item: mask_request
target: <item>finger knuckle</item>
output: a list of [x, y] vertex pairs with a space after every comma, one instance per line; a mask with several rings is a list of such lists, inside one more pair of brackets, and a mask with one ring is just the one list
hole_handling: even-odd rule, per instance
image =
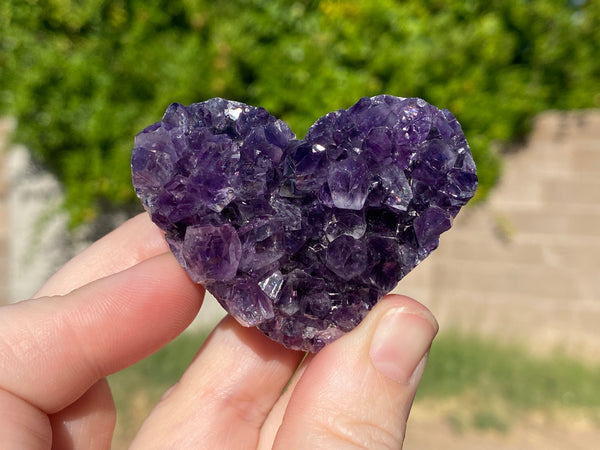
[[404, 428], [399, 424], [395, 426], [389, 422], [380, 422], [362, 417], [360, 419], [355, 417], [341, 414], [331, 415], [324, 425], [326, 434], [339, 443], [340, 447], [334, 448], [353, 448], [382, 450], [387, 449], [401, 449], [404, 437]]

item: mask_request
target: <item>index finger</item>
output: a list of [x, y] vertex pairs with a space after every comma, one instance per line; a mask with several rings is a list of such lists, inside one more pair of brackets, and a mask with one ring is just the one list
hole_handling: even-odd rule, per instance
[[195, 317], [202, 303], [204, 289], [192, 281], [171, 254], [164, 253], [125, 270], [85, 285], [67, 295], [36, 299], [3, 306], [0, 316], [0, 388], [15, 395], [47, 413], [55, 413], [75, 401], [97, 381], [142, 359], [165, 345], [182, 332]]
[[154, 256], [167, 252], [169, 249], [162, 232], [150, 219], [147, 213], [142, 213], [130, 219], [119, 227], [96, 242], [68, 262], [45, 283], [35, 294], [33, 298], [56, 295], [64, 295], [92, 281], [120, 272]]

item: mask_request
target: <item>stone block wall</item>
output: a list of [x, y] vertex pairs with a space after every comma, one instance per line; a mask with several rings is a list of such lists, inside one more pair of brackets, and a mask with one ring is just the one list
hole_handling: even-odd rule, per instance
[[600, 361], [600, 111], [548, 112], [538, 116], [528, 141], [520, 148], [506, 156], [502, 179], [486, 203], [468, 208], [459, 215], [454, 228], [441, 238], [440, 247], [400, 283], [395, 291], [417, 298], [429, 306], [439, 319], [442, 330], [453, 328], [481, 333], [505, 340], [525, 340], [533, 350], [550, 351], [559, 348], [571, 354]]

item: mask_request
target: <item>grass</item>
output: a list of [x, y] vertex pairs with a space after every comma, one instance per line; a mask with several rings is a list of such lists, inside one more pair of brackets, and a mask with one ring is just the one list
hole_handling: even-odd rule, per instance
[[530, 412], [542, 412], [550, 416], [558, 412], [568, 410], [581, 412], [595, 422], [600, 424], [600, 366], [573, 359], [560, 352], [544, 356], [534, 356], [521, 345], [498, 344], [489, 339], [457, 333], [448, 333], [438, 337], [431, 351], [429, 362], [418, 391], [416, 401], [462, 399], [449, 414], [449, 422], [458, 429], [473, 428], [506, 431], [515, 420]]
[[177, 382], [193, 358], [207, 336], [209, 332], [189, 332], [183, 334], [159, 351], [130, 367], [109, 377], [109, 381], [117, 410], [117, 424], [113, 445], [113, 449], [127, 448], [129, 443], [152, 408], [168, 388]]
[[590, 409], [600, 408], [600, 367], [570, 358], [561, 353], [545, 356], [533, 356], [524, 347], [517, 345], [497, 344], [488, 339], [452, 333], [441, 335], [435, 342], [431, 352], [429, 362], [419, 390], [419, 398], [434, 397], [445, 397], [470, 394], [485, 398], [501, 397], [515, 409], [545, 409], [555, 407], [572, 407]]
[[[523, 346], [500, 344], [488, 339], [456, 333], [448, 333], [438, 336], [431, 352], [429, 361], [415, 401], [433, 403], [441, 401], [457, 405], [447, 413], [449, 423], [458, 431], [477, 429], [488, 429], [505, 432], [516, 419], [529, 412], [542, 412], [549, 415], [566, 409], [581, 412], [600, 424], [600, 366], [582, 362], [568, 357], [561, 353], [545, 356], [532, 356]], [[207, 333], [186, 333], [158, 352], [135, 365], [109, 378], [118, 412], [118, 421], [114, 448], [124, 448], [162, 393], [178, 380], [206, 337]]]

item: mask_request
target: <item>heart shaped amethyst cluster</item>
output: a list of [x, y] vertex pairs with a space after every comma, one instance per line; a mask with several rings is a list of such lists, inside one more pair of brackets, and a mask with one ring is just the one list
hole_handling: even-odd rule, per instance
[[303, 140], [298, 140], [287, 125], [269, 114], [265, 109], [218, 98], [186, 107], [176, 103], [169, 106], [162, 120], [137, 134], [131, 162], [134, 188], [155, 223], [164, 231], [172, 252], [194, 281], [203, 284], [232, 316], [245, 326], [257, 326], [264, 334], [290, 348], [315, 352], [355, 327], [380, 298], [395, 287], [396, 283], [438, 246], [439, 235], [451, 227], [452, 219], [473, 195], [477, 185], [476, 167], [460, 125], [448, 110], [440, 110], [421, 99], [384, 95], [361, 99], [349, 109], [329, 113], [314, 123]]

